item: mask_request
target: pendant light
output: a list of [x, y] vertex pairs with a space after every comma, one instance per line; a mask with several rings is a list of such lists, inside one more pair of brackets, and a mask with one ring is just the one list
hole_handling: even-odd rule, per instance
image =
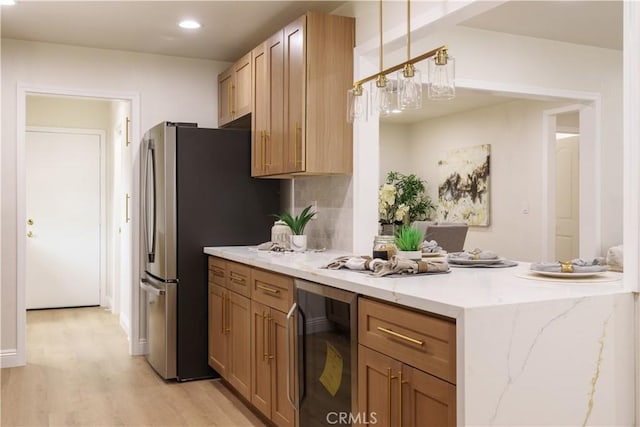
[[371, 100], [371, 108], [372, 112], [377, 112], [379, 115], [384, 116], [390, 114], [393, 109], [395, 104], [393, 87], [395, 86], [392, 81], [389, 81], [384, 73], [383, 66], [383, 4], [382, 0], [379, 0], [379, 73], [375, 81], [371, 83], [371, 91], [372, 95]]
[[[363, 86], [365, 82], [375, 81], [375, 87], [372, 83], [370, 89], [373, 95], [371, 110], [383, 116], [403, 110], [422, 108], [422, 82], [420, 70], [415, 67], [416, 63], [428, 59], [428, 75], [429, 79], [428, 94], [429, 99], [438, 100], [447, 100], [455, 97], [455, 65], [454, 58], [449, 55], [447, 46], [441, 46], [414, 58], [410, 56], [411, 33], [410, 16], [410, 0], [407, 0], [407, 61], [383, 70], [383, 51], [382, 0], [379, 0], [379, 23], [380, 37], [379, 60], [379, 72], [370, 76], [354, 82], [352, 89], [347, 90], [347, 121], [351, 123], [355, 120], [362, 119], [367, 120], [369, 112], [368, 92]], [[397, 79], [388, 79], [387, 75], [397, 72]]]
[[431, 100], [449, 100], [455, 98], [455, 59], [448, 55], [448, 49], [445, 47], [434, 56], [428, 60], [428, 69], [429, 79], [428, 98]]
[[403, 69], [397, 73], [398, 87], [398, 105], [400, 110], [415, 109], [422, 108], [422, 90], [421, 71], [415, 67], [411, 61], [410, 48], [411, 41], [410, 10], [410, 0], [407, 0], [407, 61], [404, 65]]

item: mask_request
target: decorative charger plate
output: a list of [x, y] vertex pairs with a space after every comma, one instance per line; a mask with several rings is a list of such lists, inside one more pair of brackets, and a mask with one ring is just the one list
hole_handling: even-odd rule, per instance
[[479, 264], [495, 264], [504, 262], [506, 258], [486, 259], [480, 259], [474, 260], [476, 259], [455, 258], [449, 257], [447, 262], [454, 264], [464, 264], [468, 265]]
[[606, 270], [594, 272], [569, 272], [565, 273], [561, 272], [553, 272], [545, 271], [529, 270], [533, 273], [549, 277], [566, 279], [579, 278], [587, 278], [599, 275], [606, 272]]

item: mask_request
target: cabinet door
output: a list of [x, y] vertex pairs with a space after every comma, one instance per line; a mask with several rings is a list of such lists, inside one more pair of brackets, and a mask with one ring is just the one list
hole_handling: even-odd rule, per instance
[[252, 300], [251, 307], [251, 401], [256, 408], [270, 419], [271, 413], [271, 372], [267, 338], [268, 338], [268, 330], [269, 307]]
[[233, 120], [232, 106], [233, 102], [232, 98], [233, 94], [232, 85], [233, 87], [233, 67], [218, 75], [218, 126], [221, 127], [229, 122]]
[[266, 170], [268, 174], [275, 174], [282, 173], [284, 169], [283, 147], [284, 143], [284, 103], [284, 32], [281, 30], [275, 34], [266, 42], [267, 54], [268, 96], [268, 119], [265, 146]]
[[284, 172], [288, 173], [304, 171], [305, 165], [305, 154], [304, 150], [305, 138], [305, 80], [306, 63], [305, 56], [305, 38], [304, 34], [306, 21], [306, 16], [302, 16], [285, 28], [284, 39], [285, 46], [284, 59], [284, 110], [285, 114], [284, 125], [284, 155], [285, 161]]
[[233, 101], [232, 110], [233, 120], [250, 113], [252, 108], [252, 77], [251, 73], [252, 69], [251, 58], [251, 52], [249, 52], [234, 64], [234, 84], [232, 85], [233, 95], [232, 97]]
[[410, 366], [404, 365], [402, 371], [402, 379], [403, 385], [401, 398], [403, 415], [402, 426], [431, 427], [456, 426], [456, 386]]
[[365, 425], [386, 426], [400, 426], [398, 422], [400, 417], [399, 400], [398, 374], [402, 368], [402, 363], [359, 344], [358, 353], [358, 412]]
[[228, 356], [227, 373], [227, 379], [232, 386], [246, 399], [250, 399], [251, 367], [250, 351], [251, 345], [250, 324], [251, 326], [251, 307], [249, 299], [234, 292], [229, 291], [227, 301], [228, 318], [229, 322], [228, 343], [229, 352]]
[[279, 426], [289, 426], [293, 427], [295, 423], [295, 416], [294, 409], [289, 400], [288, 393], [290, 393], [293, 400], [293, 377], [296, 371], [294, 365], [293, 346], [288, 344], [289, 337], [287, 333], [286, 315], [278, 310], [272, 309], [270, 313], [269, 321], [270, 325], [270, 340], [269, 351], [271, 359], [272, 385], [271, 393], [272, 399], [272, 412], [271, 419]]
[[209, 365], [223, 377], [226, 378], [227, 374], [227, 361], [228, 347], [226, 330], [227, 324], [227, 320], [226, 303], [227, 293], [226, 289], [218, 285], [209, 284]]
[[253, 97], [252, 128], [252, 163], [251, 170], [252, 176], [262, 176], [266, 174], [265, 165], [267, 162], [266, 157], [266, 134], [268, 130], [268, 88], [268, 77], [267, 68], [268, 64], [267, 53], [267, 42], [261, 44], [252, 51]]

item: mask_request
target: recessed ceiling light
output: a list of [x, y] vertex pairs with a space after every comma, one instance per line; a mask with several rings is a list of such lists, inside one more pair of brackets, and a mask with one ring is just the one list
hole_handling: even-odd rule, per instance
[[200, 23], [194, 20], [184, 20], [179, 23], [179, 27], [186, 29], [197, 29], [201, 27]]
[[16, 1], [14, 0], [0, 0], [0, 5], [5, 6], [11, 6], [16, 4]]

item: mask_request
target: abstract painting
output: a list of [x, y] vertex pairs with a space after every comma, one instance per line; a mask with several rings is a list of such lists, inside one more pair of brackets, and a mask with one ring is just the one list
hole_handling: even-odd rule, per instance
[[489, 185], [490, 173], [490, 145], [486, 144], [447, 151], [444, 160], [438, 161], [440, 183], [438, 189], [438, 220], [445, 222], [465, 222], [471, 226], [488, 226], [490, 222], [490, 201], [489, 197], [490, 193]]

